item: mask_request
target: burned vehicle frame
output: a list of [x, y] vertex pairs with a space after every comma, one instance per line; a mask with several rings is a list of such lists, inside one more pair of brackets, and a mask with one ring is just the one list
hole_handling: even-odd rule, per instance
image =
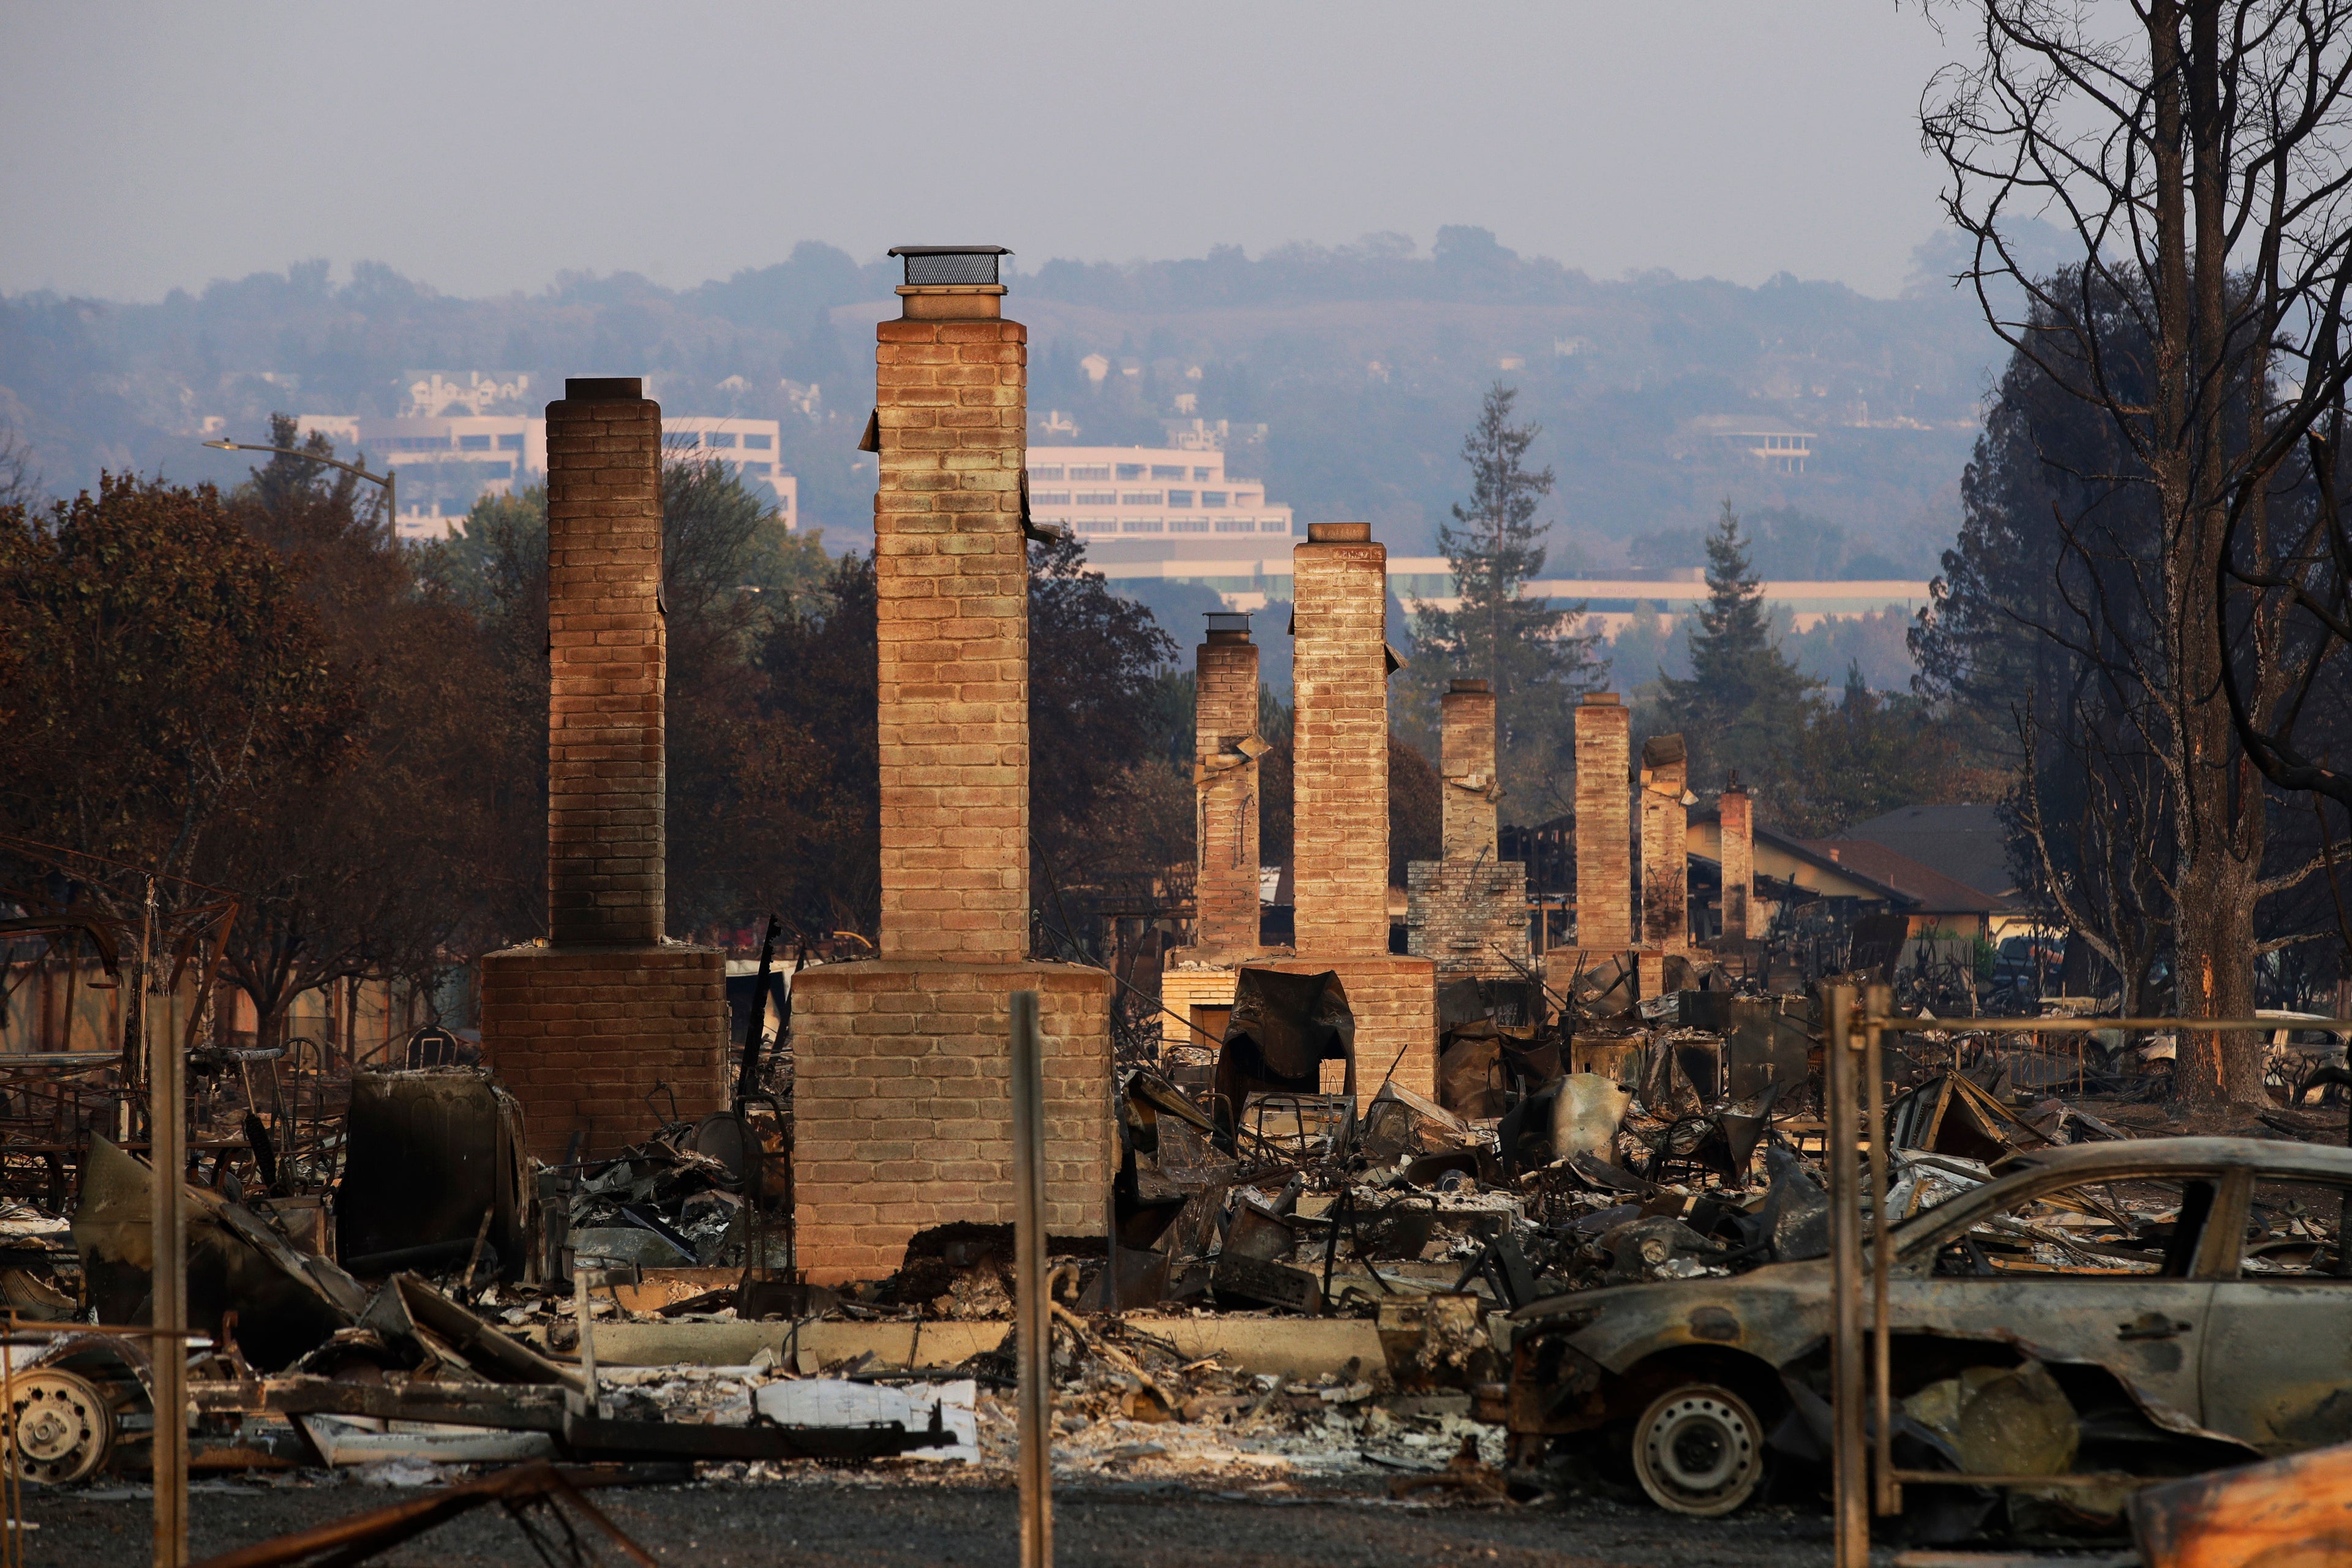
[[[2005, 1160], [1990, 1181], [1894, 1226], [1888, 1286], [1894, 1440], [1903, 1481], [1920, 1486], [1927, 1472], [2033, 1480], [2115, 1511], [2125, 1483], [2352, 1440], [2352, 1260], [2344, 1254], [2346, 1209], [2352, 1207], [2352, 1150], [2255, 1139], [2189, 1137], [2037, 1150]], [[1827, 1466], [1832, 1264], [1821, 1258], [1765, 1265], [1740, 1275], [1628, 1285], [1551, 1298], [1514, 1312], [1504, 1416], [1515, 1465], [1530, 1469], [1551, 1458], [1637, 1483], [1662, 1508], [1699, 1516], [1729, 1512], [1751, 1499], [1776, 1463]], [[1928, 1411], [2007, 1375], [2012, 1406], [1984, 1444]], [[2273, 1227], [2305, 1206], [2269, 1196], [2275, 1187], [2333, 1193], [2334, 1213], [2282, 1240]], [[2053, 1435], [2042, 1450], [2018, 1457], [2019, 1412], [2040, 1401]], [[2136, 1189], [2178, 1192], [2170, 1211], [2136, 1212], [2126, 1197]], [[2050, 1208], [2065, 1227], [2012, 1218], [2029, 1205]]]

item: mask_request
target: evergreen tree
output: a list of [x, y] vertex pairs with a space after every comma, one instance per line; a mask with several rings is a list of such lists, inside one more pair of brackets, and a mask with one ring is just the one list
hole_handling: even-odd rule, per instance
[[1435, 757], [1437, 701], [1452, 678], [1486, 678], [1497, 696], [1498, 768], [1505, 789], [1504, 816], [1513, 821], [1538, 821], [1566, 810], [1572, 796], [1571, 711], [1580, 695], [1599, 685], [1593, 637], [1577, 632], [1584, 609], [1520, 596], [1525, 584], [1541, 572], [1547, 556], [1536, 512], [1555, 484], [1551, 469], [1529, 470], [1525, 458], [1540, 427], [1510, 423], [1517, 391], [1498, 383], [1489, 390], [1461, 451], [1473, 476], [1469, 502], [1453, 507], [1451, 524], [1440, 524], [1438, 544], [1449, 561], [1459, 599], [1453, 612], [1416, 603], [1413, 622], [1414, 653], [1400, 692], [1406, 709], [1402, 727]]
[[1727, 499], [1717, 528], [1706, 541], [1708, 600], [1700, 610], [1689, 643], [1693, 675], [1688, 681], [1661, 676], [1663, 717], [1668, 730], [1680, 730], [1690, 751], [1692, 784], [1718, 789], [1730, 770], [1769, 789], [1786, 775], [1814, 708], [1819, 683], [1797, 670], [1769, 634], [1759, 579], [1751, 569], [1737, 515]]

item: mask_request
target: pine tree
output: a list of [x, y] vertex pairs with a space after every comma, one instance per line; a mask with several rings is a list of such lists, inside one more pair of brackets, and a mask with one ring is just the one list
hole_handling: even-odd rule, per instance
[[1433, 758], [1437, 699], [1453, 678], [1486, 678], [1497, 696], [1497, 749], [1507, 821], [1537, 821], [1566, 809], [1573, 789], [1570, 711], [1580, 695], [1599, 685], [1593, 637], [1577, 632], [1584, 609], [1520, 596], [1525, 584], [1541, 573], [1546, 557], [1536, 513], [1555, 483], [1551, 469], [1530, 470], [1525, 458], [1540, 427], [1510, 422], [1517, 392], [1498, 382], [1488, 391], [1461, 452], [1473, 476], [1469, 501], [1452, 507], [1452, 521], [1438, 528], [1439, 549], [1449, 559], [1458, 607], [1447, 612], [1424, 603], [1414, 605], [1413, 659], [1399, 693], [1408, 706], [1405, 727]]
[[1773, 639], [1763, 606], [1761, 582], [1750, 567], [1738, 517], [1727, 499], [1717, 529], [1706, 540], [1708, 599], [1690, 636], [1692, 679], [1663, 678], [1663, 716], [1668, 728], [1681, 731], [1690, 753], [1692, 779], [1718, 789], [1729, 770], [1768, 789], [1786, 774], [1815, 706], [1819, 683], [1797, 670]]

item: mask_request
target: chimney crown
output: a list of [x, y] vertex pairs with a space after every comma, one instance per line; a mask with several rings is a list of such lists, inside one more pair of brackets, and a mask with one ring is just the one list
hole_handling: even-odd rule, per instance
[[1449, 691], [1455, 693], [1468, 693], [1482, 694], [1490, 692], [1490, 683], [1487, 678], [1454, 679], [1449, 683]]
[[1581, 702], [1584, 706], [1620, 706], [1620, 696], [1614, 693], [1589, 693], [1582, 695]]
[[1369, 543], [1372, 538], [1370, 522], [1332, 522], [1328, 523], [1309, 523], [1308, 528], [1308, 543]]
[[593, 378], [565, 378], [564, 396], [567, 401], [599, 402], [638, 400], [644, 396], [642, 377], [597, 377]]

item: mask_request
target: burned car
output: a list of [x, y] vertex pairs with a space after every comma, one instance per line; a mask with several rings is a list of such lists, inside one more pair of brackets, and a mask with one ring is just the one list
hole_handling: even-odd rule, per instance
[[[2041, 1149], [2006, 1160], [1988, 1179], [1895, 1225], [1888, 1295], [1898, 1464], [1979, 1474], [2170, 1476], [2352, 1439], [2352, 1269], [2342, 1228], [2352, 1196], [2352, 1150], [2251, 1139], [2184, 1137]], [[1628, 1477], [1663, 1508], [1696, 1516], [1727, 1513], [1749, 1500], [1777, 1464], [1822, 1465], [1827, 1456], [1831, 1263], [1821, 1258], [1766, 1264], [1745, 1273], [1605, 1288], [1537, 1301], [1514, 1313], [1505, 1415], [1515, 1462], [1528, 1468], [1553, 1458]], [[2079, 1511], [2098, 1511], [2097, 1488], [2050, 1488]]]

